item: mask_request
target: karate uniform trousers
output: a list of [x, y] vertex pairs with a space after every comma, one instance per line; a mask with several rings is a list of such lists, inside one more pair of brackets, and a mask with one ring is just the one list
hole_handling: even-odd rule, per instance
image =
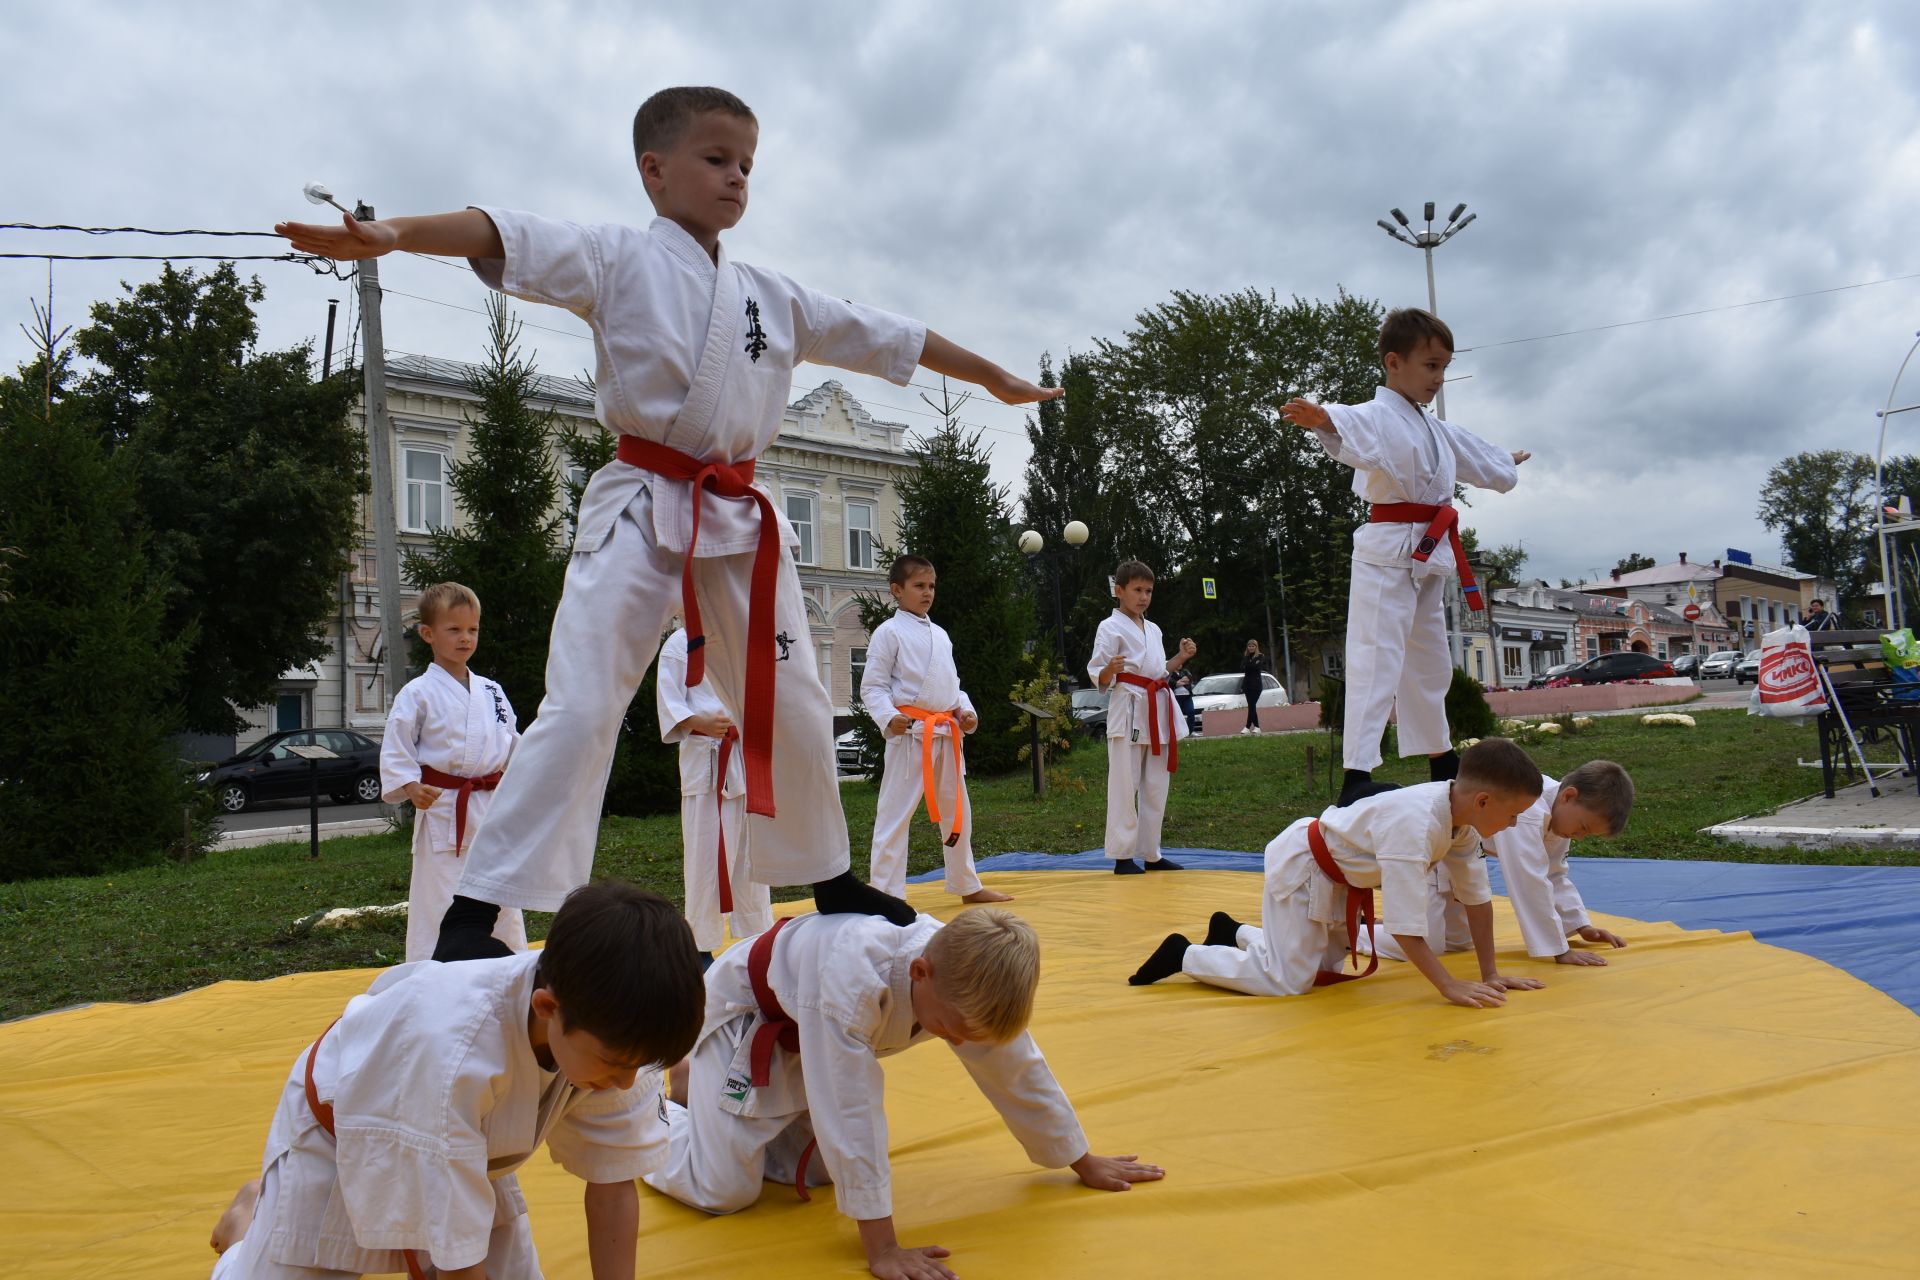
[[[885, 892], [901, 897], [906, 885], [908, 845], [912, 824], [920, 818], [926, 792], [921, 724], [916, 723], [910, 732], [885, 738], [884, 769], [877, 801], [871, 856], [870, 883]], [[943, 842], [954, 829], [953, 796], [958, 782], [960, 835], [953, 845], [943, 845], [946, 892], [963, 897], [978, 891], [982, 886], [974, 864], [971, 843], [973, 816], [963, 768], [957, 769], [952, 737], [937, 733], [934, 745], [934, 793], [940, 803], [941, 821], [939, 829]]]

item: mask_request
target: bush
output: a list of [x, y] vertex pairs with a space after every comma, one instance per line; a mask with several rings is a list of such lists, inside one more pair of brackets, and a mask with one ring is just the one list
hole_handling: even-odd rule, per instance
[[1496, 732], [1497, 719], [1486, 698], [1484, 686], [1463, 670], [1455, 668], [1445, 702], [1445, 706], [1450, 735], [1455, 741], [1492, 735]]
[[[1036, 649], [1023, 657], [1019, 671], [1019, 678], [1011, 690], [1011, 699], [1031, 705], [1052, 713], [1053, 718], [1042, 722], [1041, 740], [1044, 757], [1061, 755], [1071, 751], [1076, 725], [1072, 712], [1071, 694], [1063, 691], [1064, 673], [1051, 656]], [[1021, 742], [1016, 756], [1023, 765], [1031, 760], [1033, 716], [1021, 710], [1009, 731]]]

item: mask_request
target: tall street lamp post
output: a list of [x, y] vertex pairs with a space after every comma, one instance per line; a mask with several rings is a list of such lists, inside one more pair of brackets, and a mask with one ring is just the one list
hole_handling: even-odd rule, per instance
[[[1067, 670], [1059, 565], [1051, 562], [1048, 566], [1056, 625], [1056, 648], [1058, 664], [1063, 673]], [[1045, 539], [1038, 530], [1028, 529], [1021, 534], [1018, 541], [1019, 548], [1032, 562], [1053, 557], [1047, 554]], [[1080, 520], [1070, 520], [1062, 529], [1061, 536], [1068, 548], [1076, 549], [1086, 543], [1089, 537], [1089, 528]]]
[[[1436, 203], [1429, 201], [1424, 204], [1423, 214], [1426, 227], [1425, 231], [1413, 231], [1408, 217], [1397, 207], [1389, 211], [1398, 226], [1381, 218], [1376, 224], [1398, 241], [1422, 250], [1425, 256], [1430, 312], [1438, 316], [1433, 263], [1433, 250], [1457, 234], [1477, 218], [1477, 214], [1468, 214], [1464, 219], [1460, 216], [1466, 211], [1466, 203], [1456, 204], [1440, 231], [1433, 231]], [[1443, 420], [1445, 416], [1444, 386], [1436, 395], [1435, 412]]]

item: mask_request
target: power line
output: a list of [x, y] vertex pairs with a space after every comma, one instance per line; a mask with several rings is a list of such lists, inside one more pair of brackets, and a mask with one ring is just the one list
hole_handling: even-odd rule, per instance
[[[482, 316], [489, 314], [483, 310], [444, 300], [411, 293], [383, 286], [382, 291], [384, 295], [397, 296]], [[517, 318], [519, 323], [525, 327], [557, 334], [584, 341], [593, 342], [592, 335], [547, 326]]]
[[0, 259], [46, 261], [153, 261], [164, 262], [187, 261], [249, 262], [258, 261], [284, 262], [301, 264], [318, 274], [345, 280], [333, 261], [311, 255], [299, 254], [267, 255], [210, 255], [188, 254], [182, 255], [68, 254], [21, 253], [0, 253]]
[[116, 234], [134, 234], [167, 237], [191, 236], [281, 239], [277, 233], [252, 231], [193, 229], [157, 229], [127, 226], [115, 227], [94, 227], [66, 224], [0, 223], [0, 230], [13, 230], [74, 232], [97, 236]]

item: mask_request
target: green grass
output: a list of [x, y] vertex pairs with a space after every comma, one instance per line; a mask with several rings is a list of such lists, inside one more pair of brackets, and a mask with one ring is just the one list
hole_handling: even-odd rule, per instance
[[[86, 1002], [152, 999], [224, 979], [259, 979], [292, 972], [393, 964], [403, 956], [404, 921], [295, 937], [290, 924], [320, 909], [399, 901], [406, 896], [409, 866], [405, 836], [382, 835], [326, 841], [319, 861], [309, 860], [305, 842], [220, 852], [190, 865], [163, 865], [110, 876], [36, 881], [0, 886], [0, 1019]], [[1815, 749], [1811, 728], [1729, 712], [1698, 712], [1695, 730], [1643, 728], [1634, 716], [1597, 718], [1590, 730], [1530, 747], [1543, 768], [1556, 775], [1596, 756], [1619, 760], [1637, 779], [1640, 800], [1628, 831], [1618, 839], [1582, 841], [1581, 855], [1775, 862], [1920, 865], [1920, 851], [1759, 849], [1730, 845], [1698, 833], [1703, 826], [1776, 807], [1817, 790], [1818, 774], [1793, 763]], [[1165, 831], [1166, 845], [1257, 851], [1290, 820], [1328, 804], [1326, 734], [1190, 742], [1172, 787]], [[1046, 798], [1034, 799], [1027, 774], [972, 780], [976, 856], [1015, 851], [1067, 853], [1098, 847], [1103, 841], [1105, 756], [1098, 744], [1084, 744], [1065, 759]], [[630, 879], [680, 900], [678, 815], [609, 821], [603, 825], [597, 871]], [[858, 869], [864, 867], [878, 790], [864, 783], [841, 788]], [[915, 824], [909, 868], [916, 873], [941, 864], [934, 828], [921, 820]], [[1424, 781], [1424, 762], [1393, 762], [1378, 775], [1397, 782]], [[548, 916], [533, 915], [529, 932], [543, 937]], [[1318, 777], [1306, 775], [1310, 747]]]

